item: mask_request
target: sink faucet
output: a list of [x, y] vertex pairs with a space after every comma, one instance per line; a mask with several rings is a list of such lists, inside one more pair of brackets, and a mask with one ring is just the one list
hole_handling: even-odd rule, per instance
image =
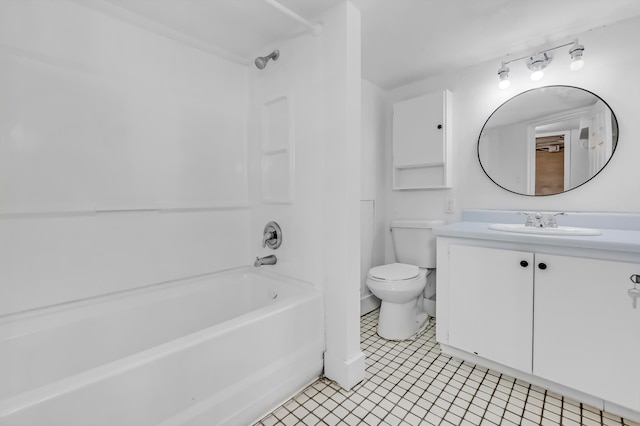
[[555, 216], [563, 215], [567, 215], [566, 214], [565, 212], [559, 212], [557, 213], [548, 215], [546, 220], [545, 227], [552, 228], [558, 228], [558, 225], [555, 219]]
[[526, 215], [527, 217], [525, 224], [526, 227], [551, 228], [557, 228], [558, 225], [554, 217], [560, 215], [565, 215], [565, 212], [561, 212], [552, 214], [548, 214], [545, 219], [544, 215], [540, 212], [531, 213], [525, 212], [516, 212], [519, 214]]
[[525, 224], [526, 227], [544, 227], [544, 223], [542, 220], [543, 217], [541, 212], [530, 213], [528, 212], [517, 212], [517, 214], [521, 214], [527, 216]]
[[254, 263], [254, 267], [258, 267], [264, 265], [274, 265], [277, 263], [277, 259], [275, 255], [270, 255], [260, 258], [261, 257], [256, 257], [256, 259]]

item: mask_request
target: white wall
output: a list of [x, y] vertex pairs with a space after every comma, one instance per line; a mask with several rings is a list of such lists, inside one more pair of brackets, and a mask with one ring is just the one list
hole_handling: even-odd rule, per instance
[[[351, 3], [345, 2], [328, 11], [316, 19], [323, 22], [323, 33], [317, 37], [307, 34], [265, 48], [255, 55], [263, 55], [277, 48], [281, 58], [268, 64], [264, 70], [250, 69], [249, 169], [250, 197], [252, 206], [250, 250], [254, 256], [277, 255], [277, 265], [264, 267], [311, 283], [324, 293], [326, 334], [325, 375], [348, 389], [364, 378], [364, 356], [359, 347], [360, 171], [361, 94], [360, 59], [360, 14]], [[262, 142], [265, 138], [263, 109], [266, 103], [285, 95], [290, 103], [288, 129], [282, 135], [291, 135], [293, 142], [289, 149], [291, 156], [289, 164], [282, 162], [281, 167], [290, 167], [290, 175], [277, 169], [263, 176]], [[270, 174], [279, 176], [279, 182], [292, 181], [289, 200], [284, 202], [265, 202], [262, 187], [270, 178]], [[283, 245], [275, 251], [260, 247], [264, 225], [271, 220], [278, 222], [283, 232]]]
[[525, 172], [528, 168], [527, 144], [521, 143], [514, 143], [514, 141], [526, 141], [527, 137], [526, 126], [519, 124], [503, 126], [497, 128], [485, 129], [483, 132], [483, 142], [479, 154], [483, 161], [483, 169], [488, 172], [495, 181], [503, 183], [503, 187], [512, 191], [525, 194], [528, 190], [528, 180]]
[[335, 7], [325, 16], [326, 42], [323, 46], [324, 66], [323, 80], [325, 124], [323, 190], [323, 251], [324, 264], [323, 277], [327, 310], [326, 321], [327, 325], [325, 363], [325, 375], [335, 380], [345, 389], [349, 389], [364, 379], [365, 367], [365, 355], [360, 349], [360, 319], [359, 300], [360, 278], [360, 212], [361, 112], [361, 12], [349, 1]]
[[384, 148], [386, 141], [387, 122], [385, 112], [385, 95], [384, 91], [370, 82], [362, 79], [362, 130], [361, 173], [361, 273], [360, 278], [361, 314], [365, 314], [378, 307], [380, 302], [370, 291], [366, 285], [366, 278], [368, 270], [372, 267], [384, 264], [384, 253], [385, 239], [388, 229], [385, 225], [386, 220], [386, 193], [384, 189], [385, 177], [384, 171], [385, 167]]
[[[635, 141], [640, 134], [635, 124], [640, 113], [640, 105], [637, 100], [640, 90], [640, 81], [636, 76], [640, 63], [640, 57], [628, 53], [635, 49], [635, 40], [640, 39], [640, 19], [632, 19], [576, 35], [585, 47], [585, 67], [579, 72], [569, 71], [570, 57], [564, 49], [558, 49], [541, 82], [532, 82], [523, 62], [510, 65], [512, 85], [508, 90], [499, 90], [497, 72], [501, 58], [402, 87], [389, 92], [390, 103], [445, 88], [452, 90], [454, 123], [453, 135], [454, 149], [454, 184], [452, 189], [424, 191], [391, 191], [390, 181], [386, 183], [390, 209], [389, 218], [442, 218], [452, 221], [459, 220], [460, 210], [466, 208], [534, 210], [640, 212], [640, 192], [635, 164], [640, 155], [640, 145]], [[498, 187], [483, 173], [477, 158], [477, 146], [478, 136], [487, 117], [506, 100], [523, 91], [543, 85], [569, 85], [584, 88], [595, 93], [606, 101], [617, 116], [620, 130], [619, 144], [608, 166], [590, 182], [564, 194], [542, 197], [533, 197], [517, 195]], [[446, 198], [455, 198], [457, 210], [452, 216], [444, 213]], [[386, 170], [391, 168], [391, 134], [387, 133]], [[391, 261], [394, 255], [387, 240], [387, 261]], [[391, 119], [391, 106], [387, 105], [388, 123]]]
[[0, 315], [224, 269], [249, 264], [245, 126], [248, 94], [246, 68], [137, 27], [79, 3], [61, 0], [54, 2], [0, 2], [0, 166]]
[[576, 129], [571, 132], [571, 183], [584, 182], [589, 178], [589, 151], [583, 147], [584, 142], [586, 145], [586, 140], [580, 140], [580, 130]]

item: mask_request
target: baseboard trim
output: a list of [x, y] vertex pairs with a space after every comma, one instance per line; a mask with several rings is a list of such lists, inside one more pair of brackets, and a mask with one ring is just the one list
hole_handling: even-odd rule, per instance
[[359, 352], [348, 360], [343, 360], [329, 352], [325, 352], [324, 365], [324, 373], [326, 377], [334, 381], [344, 389], [348, 391], [352, 389], [357, 384], [364, 380], [365, 374], [365, 356], [363, 352]]
[[381, 301], [376, 297], [372, 294], [367, 294], [361, 298], [360, 305], [360, 315], [362, 316], [380, 307]]

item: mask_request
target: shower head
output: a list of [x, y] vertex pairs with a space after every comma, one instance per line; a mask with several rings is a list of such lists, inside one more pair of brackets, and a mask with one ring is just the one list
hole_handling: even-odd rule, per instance
[[276, 49], [270, 54], [264, 57], [259, 57], [255, 59], [255, 64], [257, 68], [261, 70], [265, 68], [267, 63], [270, 59], [277, 60], [279, 57], [279, 50]]

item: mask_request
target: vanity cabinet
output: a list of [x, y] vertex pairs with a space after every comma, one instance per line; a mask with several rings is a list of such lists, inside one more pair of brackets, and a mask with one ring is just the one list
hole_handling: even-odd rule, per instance
[[533, 253], [452, 244], [449, 248], [450, 282], [449, 343], [458, 348], [477, 355], [526, 372], [531, 372], [532, 359], [533, 307]]
[[537, 268], [535, 273], [534, 336], [533, 373], [538, 376], [640, 411], [640, 305], [635, 309], [627, 292], [633, 285], [628, 277], [640, 272], [640, 264], [545, 254], [536, 254], [536, 263], [547, 265], [545, 270]]
[[[576, 250], [570, 249], [554, 253], [553, 247], [438, 237], [438, 300], [447, 306], [438, 305], [438, 338], [444, 352], [469, 359], [492, 368], [510, 367], [506, 374], [525, 373], [524, 379], [576, 398], [583, 394], [598, 400], [640, 413], [640, 302], [635, 309], [627, 291], [634, 286], [629, 277], [640, 272], [640, 262], [632, 262], [598, 259], [594, 251], [583, 257], [564, 255]], [[518, 249], [531, 246], [531, 251]]]
[[451, 130], [452, 102], [451, 91], [445, 90], [394, 103], [393, 108], [393, 190], [418, 189], [447, 188], [452, 187], [452, 134]]

